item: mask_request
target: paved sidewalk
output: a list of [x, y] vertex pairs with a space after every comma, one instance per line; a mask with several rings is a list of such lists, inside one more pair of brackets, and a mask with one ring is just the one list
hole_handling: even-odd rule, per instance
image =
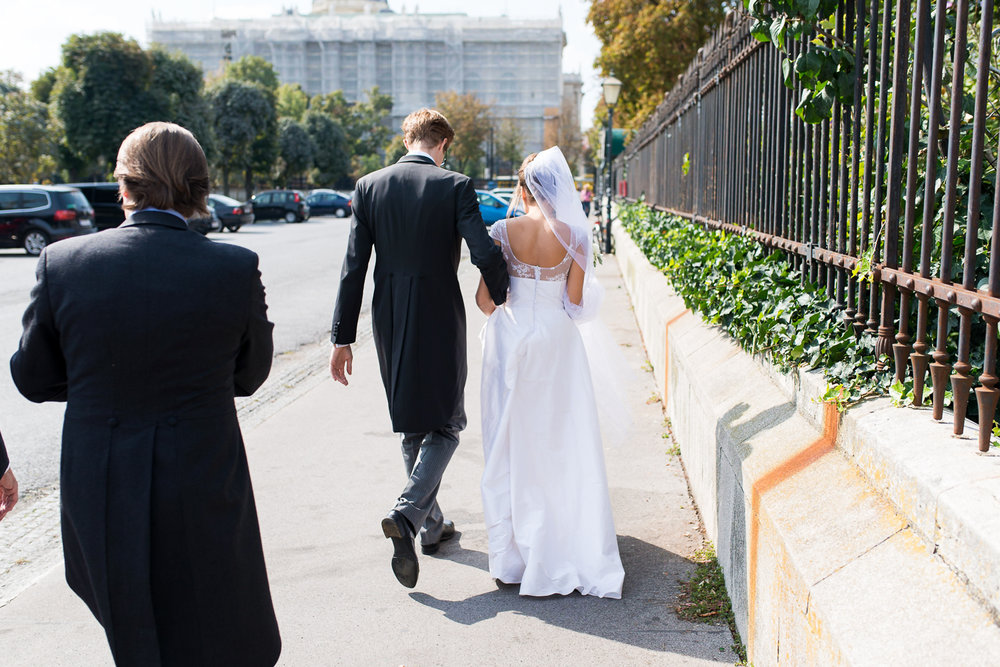
[[[391, 432], [374, 351], [369, 338], [355, 349], [355, 373], [348, 389], [329, 381], [316, 381], [296, 398], [245, 432], [273, 596], [284, 645], [281, 666], [359, 665], [694, 665], [735, 662], [728, 627], [681, 622], [673, 611], [680, 582], [694, 567], [687, 558], [702, 540], [678, 459], [667, 456], [659, 402], [648, 402], [656, 390], [614, 258], [599, 271], [608, 293], [603, 314], [637, 376], [628, 393], [636, 425], [627, 443], [606, 451], [611, 496], [626, 578], [622, 600], [602, 600], [576, 595], [538, 599], [518, 597], [515, 589], [498, 590], [487, 571], [486, 540], [479, 489], [482, 460], [478, 398], [480, 358], [478, 335], [484, 319], [477, 311], [469, 311], [469, 379], [467, 401], [470, 425], [444, 479], [439, 499], [447, 517], [455, 521], [460, 534], [434, 557], [421, 557], [420, 581], [413, 591], [399, 586], [389, 569], [391, 546], [378, 525], [405, 481], [398, 440]], [[64, 583], [61, 564], [0, 610], [0, 660], [9, 665], [111, 665], [102, 629]], [[461, 273], [464, 293], [471, 297], [478, 277], [466, 262]]]

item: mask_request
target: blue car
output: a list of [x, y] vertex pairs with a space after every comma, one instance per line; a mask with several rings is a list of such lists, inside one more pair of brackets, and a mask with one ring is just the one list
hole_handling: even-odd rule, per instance
[[[507, 217], [508, 202], [495, 195], [490, 192], [476, 189], [481, 215], [485, 224], [489, 226], [498, 220], [503, 219]], [[524, 211], [519, 208], [513, 215], [518, 216], [523, 215]]]

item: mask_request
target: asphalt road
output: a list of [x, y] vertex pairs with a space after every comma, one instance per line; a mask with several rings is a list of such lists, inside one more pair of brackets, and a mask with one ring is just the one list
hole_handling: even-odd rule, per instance
[[[255, 251], [260, 257], [260, 266], [269, 306], [269, 319], [275, 323], [274, 333], [276, 362], [279, 366], [282, 357], [300, 347], [325, 339], [329, 334], [333, 309], [349, 228], [349, 220], [330, 217], [313, 218], [304, 223], [290, 224], [268, 221], [244, 227], [237, 233], [214, 233], [209, 236], [217, 242], [237, 244]], [[8, 371], [0, 372], [0, 427], [20, 486], [23, 502], [30, 503], [34, 497], [52, 491], [58, 480], [59, 442], [64, 404], [38, 404], [27, 401], [16, 391]], [[33, 284], [36, 261], [19, 250], [0, 250], [0, 357], [5, 360], [16, 350], [21, 331], [21, 320]]]

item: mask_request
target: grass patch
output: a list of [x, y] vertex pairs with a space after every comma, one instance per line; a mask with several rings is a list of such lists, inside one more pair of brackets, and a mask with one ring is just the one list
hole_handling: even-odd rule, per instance
[[717, 560], [713, 544], [707, 543], [705, 547], [695, 553], [692, 559], [697, 565], [689, 581], [683, 583], [676, 610], [677, 614], [683, 619], [696, 622], [724, 622], [729, 626], [734, 642], [732, 648], [744, 665], [747, 659], [746, 650], [740, 639], [730, 601], [726, 589], [722, 571]]

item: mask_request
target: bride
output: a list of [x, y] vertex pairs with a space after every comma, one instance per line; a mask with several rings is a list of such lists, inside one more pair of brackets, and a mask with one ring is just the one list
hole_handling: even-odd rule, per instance
[[511, 279], [507, 304], [496, 309], [481, 281], [476, 302], [489, 317], [484, 333], [484, 354], [481, 394], [485, 462], [482, 491], [489, 546], [489, 573], [501, 582], [520, 585], [520, 595], [541, 596], [577, 592], [601, 597], [620, 598], [624, 576], [611, 512], [591, 370], [576, 322], [594, 318], [602, 294], [593, 274], [591, 230], [582, 210], [569, 167], [558, 146], [527, 157], [519, 172], [519, 183], [512, 208], [522, 199], [527, 214], [494, 223], [490, 234], [502, 249]]

